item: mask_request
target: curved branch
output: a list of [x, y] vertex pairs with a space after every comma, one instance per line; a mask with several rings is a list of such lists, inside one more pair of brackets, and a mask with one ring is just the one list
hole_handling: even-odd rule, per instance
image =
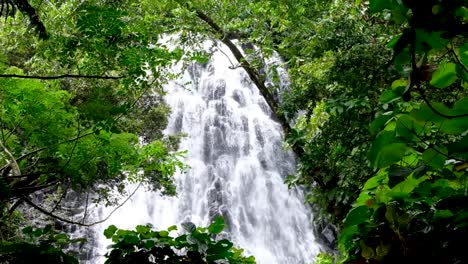
[[106, 79], [104, 80], [113, 79], [111, 80], [126, 78], [123, 76], [109, 76], [89, 75], [80, 75], [68, 74], [52, 76], [48, 76], [28, 75], [8, 74], [0, 74], [0, 78], [11, 78], [30, 79], [51, 80], [70, 78], [80, 79]]
[[29, 17], [30, 21], [31, 24], [35, 27], [38, 32], [41, 39], [47, 39], [48, 35], [45, 26], [41, 20], [40, 20], [36, 10], [35, 8], [31, 6], [27, 0], [16, 0], [12, 1], [21, 12]]
[[416, 86], [417, 90], [423, 100], [434, 113], [442, 117], [449, 119], [453, 119], [457, 118], [468, 117], [468, 112], [467, 114], [455, 115], [447, 115], [442, 113], [436, 109], [435, 108], [430, 102], [425, 95], [424, 91], [423, 90], [420, 86]]
[[20, 199], [24, 200], [25, 202], [35, 209], [46, 215], [50, 217], [61, 221], [67, 223], [81, 226], [88, 227], [96, 225], [102, 223], [106, 221], [134, 195], [141, 186], [141, 182], [135, 189], [122, 203], [117, 206], [104, 218], [98, 221], [91, 223], [85, 223], [73, 221], [59, 216], [52, 213], [37, 205], [33, 202], [26, 196], [22, 196]]
[[74, 142], [72, 141], [78, 140], [87, 136], [95, 134], [95, 132], [93, 131], [91, 132], [90, 132], [74, 138], [53, 144], [49, 146], [40, 148], [27, 153], [16, 159], [16, 161], [19, 161], [27, 157], [37, 153], [45, 150], [53, 146], [64, 144], [70, 142]]
[[421, 81], [419, 77], [420, 69], [416, 62], [416, 48], [415, 39], [416, 33], [414, 28], [412, 28], [411, 35], [411, 41], [410, 48], [411, 58], [412, 72], [410, 78], [410, 82], [408, 92], [410, 91], [412, 87], [415, 87], [418, 92], [423, 100], [434, 113], [442, 117], [449, 119], [459, 118], [464, 117], [468, 117], [468, 114], [456, 115], [447, 115], [437, 110], [430, 102], [425, 95], [424, 91], [421, 87]]

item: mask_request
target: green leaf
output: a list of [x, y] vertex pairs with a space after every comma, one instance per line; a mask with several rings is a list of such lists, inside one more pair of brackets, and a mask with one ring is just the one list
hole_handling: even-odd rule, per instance
[[445, 164], [446, 159], [447, 161], [447, 157], [438, 152], [434, 149], [432, 148], [428, 148], [430, 149], [425, 150], [422, 156], [423, 161], [428, 165], [435, 168], [442, 168]]
[[115, 233], [118, 229], [115, 225], [111, 225], [106, 229], [104, 231], [104, 236], [108, 239], [110, 239]]
[[394, 186], [388, 194], [388, 196], [395, 198], [404, 198], [408, 196], [420, 183], [426, 180], [427, 180], [427, 176], [424, 176], [417, 179], [414, 178], [413, 175], [409, 175], [403, 182], [401, 182]]
[[440, 66], [434, 73], [430, 82], [430, 84], [438, 88], [445, 88], [449, 86], [455, 82], [457, 80], [456, 65], [455, 63], [444, 63], [440, 65]]
[[167, 231], [162, 230], [164, 231], [159, 231], [159, 235], [162, 237], [168, 237], [169, 236], [169, 232]]
[[394, 132], [390, 131], [385, 131], [380, 133], [376, 140], [375, 139], [368, 153], [368, 158], [371, 163], [373, 167], [381, 168], [386, 167], [399, 161], [400, 161], [409, 149], [405, 143], [401, 143], [395, 142]]
[[402, 96], [405, 91], [408, 84], [408, 81], [405, 79], [400, 79], [393, 81], [393, 82], [391, 86], [392, 90], [393, 90], [398, 94]]
[[428, 32], [424, 30], [420, 29], [416, 29], [416, 45], [417, 50], [426, 51], [433, 49], [439, 50], [445, 48], [449, 40], [441, 38], [441, 34], [444, 32]]
[[146, 240], [143, 247], [146, 249], [151, 250], [155, 245], [156, 244], [154, 240]]
[[212, 234], [218, 234], [222, 232], [224, 230], [225, 226], [224, 220], [223, 217], [219, 216], [218, 216], [212, 224], [208, 227], [208, 231]]
[[449, 210], [437, 210], [435, 214], [434, 213], [434, 218], [449, 218], [455, 215]]
[[380, 12], [386, 9], [391, 10], [398, 6], [398, 2], [397, 4], [395, 0], [371, 0], [370, 3], [370, 11], [374, 13]]
[[460, 118], [455, 118], [447, 120], [443, 122], [439, 130], [445, 133], [454, 135], [461, 134], [468, 130], [468, 117], [464, 117]]
[[136, 228], [137, 233], [142, 234], [142, 235], [148, 233], [151, 229], [151, 227], [150, 226], [142, 225], [138, 225]]
[[399, 99], [401, 96], [402, 95], [397, 93], [393, 90], [387, 90], [383, 92], [379, 99], [382, 104], [390, 103], [395, 101]]
[[393, 116], [394, 115], [387, 115], [383, 114], [385, 115], [380, 115], [380, 116], [374, 119], [369, 128], [369, 130], [372, 134], [376, 134], [382, 130], [382, 129]]
[[383, 180], [387, 178], [387, 174], [386, 172], [381, 170], [377, 175], [373, 177], [366, 181], [366, 182], [364, 185], [363, 190], [366, 190], [373, 189], [378, 186], [381, 185]]
[[28, 226], [22, 229], [23, 234], [32, 234], [33, 230], [33, 227], [32, 226]]
[[[461, 47], [460, 47], [459, 51], [459, 55], [461, 63], [465, 66], [468, 67], [468, 43], [466, 43]], [[468, 8], [465, 9], [468, 10]]]
[[464, 115], [468, 114], [468, 97], [464, 97], [462, 98], [456, 102], [450, 112], [451, 115]]
[[369, 219], [368, 217], [369, 213], [369, 209], [367, 206], [363, 205], [352, 209], [347, 215], [344, 221], [344, 225], [345, 227], [349, 227], [354, 225], [358, 225], [365, 222]]

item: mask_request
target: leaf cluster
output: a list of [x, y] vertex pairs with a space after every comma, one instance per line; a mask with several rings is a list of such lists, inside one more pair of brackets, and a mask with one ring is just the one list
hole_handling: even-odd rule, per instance
[[197, 227], [192, 223], [189, 222], [182, 225], [184, 230], [183, 234], [173, 237], [170, 233], [177, 231], [177, 226], [171, 226], [167, 230], [157, 231], [152, 230], [152, 225], [141, 225], [137, 226], [135, 231], [117, 229], [114, 225], [109, 226], [103, 233], [108, 239], [112, 239], [111, 251], [106, 254], [106, 264], [135, 263], [218, 263], [221, 261], [224, 263], [255, 263], [254, 257], [243, 257], [243, 250], [233, 247], [233, 243], [227, 239], [216, 239], [216, 236], [220, 234], [226, 226], [222, 217], [217, 217], [207, 228]]

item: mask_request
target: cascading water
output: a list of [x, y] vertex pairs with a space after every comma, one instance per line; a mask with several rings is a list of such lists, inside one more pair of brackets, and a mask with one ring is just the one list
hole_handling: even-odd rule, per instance
[[[282, 150], [282, 127], [272, 119], [272, 113], [256, 87], [251, 83], [247, 74], [242, 68], [230, 69], [232, 58], [228, 58], [229, 50], [224, 47], [214, 53], [210, 61], [205, 64], [191, 64], [180, 79], [169, 84], [168, 89], [167, 102], [173, 108], [167, 133], [185, 132], [188, 136], [180, 143], [180, 149], [188, 151], [186, 162], [190, 167], [187, 173], [176, 175], [177, 197], [169, 198], [150, 192], [139, 192], [96, 231], [102, 234], [102, 229], [111, 224], [124, 228], [133, 229], [136, 225], [150, 223], [157, 228], [166, 228], [174, 224], [189, 221], [199, 226], [207, 226], [216, 215], [223, 215], [228, 226], [229, 237], [237, 246], [245, 249], [248, 254], [253, 254], [259, 264], [311, 263], [319, 250], [319, 246], [315, 240], [311, 223], [312, 216], [310, 210], [303, 203], [303, 198], [300, 191], [288, 189], [284, 182], [284, 176], [294, 172], [294, 156]], [[107, 242], [99, 241], [101, 247]]]

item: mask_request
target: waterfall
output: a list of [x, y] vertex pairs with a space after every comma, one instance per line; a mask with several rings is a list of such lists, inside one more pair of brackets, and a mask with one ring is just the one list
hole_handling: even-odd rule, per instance
[[159, 229], [189, 220], [199, 226], [207, 226], [214, 216], [223, 215], [228, 226], [227, 233], [236, 246], [243, 248], [261, 264], [312, 263], [319, 250], [319, 246], [315, 239], [311, 226], [312, 216], [308, 207], [304, 205], [301, 190], [288, 189], [284, 182], [284, 177], [294, 172], [294, 157], [292, 153], [285, 152], [282, 147], [283, 134], [281, 126], [272, 118], [273, 114], [256, 87], [251, 82], [246, 72], [240, 68], [232, 69], [231, 62], [235, 61], [226, 47], [220, 47], [213, 55], [208, 63], [203, 64], [195, 63], [191, 64], [179, 79], [168, 84], [166, 100], [172, 109], [167, 133], [183, 132], [187, 134], [180, 144], [180, 150], [188, 150], [186, 162], [190, 167], [187, 173], [175, 175], [178, 197], [162, 197], [155, 193], [140, 191], [111, 217], [106, 223], [98, 228], [101, 250], [100, 254], [106, 253], [103, 247], [106, 243], [101, 231], [110, 224], [114, 224], [120, 228], [133, 229], [136, 225], [150, 223]]

